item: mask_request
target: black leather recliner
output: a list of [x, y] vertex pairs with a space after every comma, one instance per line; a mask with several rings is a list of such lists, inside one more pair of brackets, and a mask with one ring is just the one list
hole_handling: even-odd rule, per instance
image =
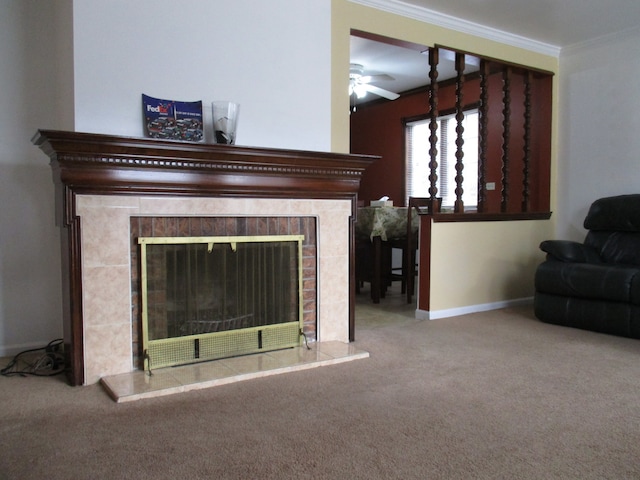
[[544, 322], [640, 339], [640, 194], [600, 198], [592, 204], [583, 225], [588, 231], [584, 243], [561, 240], [548, 240], [541, 243], [540, 248], [547, 253], [546, 260], [536, 270], [535, 283], [534, 309], [536, 317]]

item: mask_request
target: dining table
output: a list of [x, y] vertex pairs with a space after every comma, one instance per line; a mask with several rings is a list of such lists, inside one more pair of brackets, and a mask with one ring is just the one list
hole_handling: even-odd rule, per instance
[[[391, 267], [391, 249], [389, 241], [406, 239], [407, 233], [408, 207], [380, 206], [358, 207], [355, 228], [357, 241], [371, 241], [371, 295], [373, 303], [380, 303], [380, 298], [384, 298], [387, 285], [387, 276]], [[411, 218], [411, 232], [417, 232], [419, 225], [419, 215], [414, 211]]]

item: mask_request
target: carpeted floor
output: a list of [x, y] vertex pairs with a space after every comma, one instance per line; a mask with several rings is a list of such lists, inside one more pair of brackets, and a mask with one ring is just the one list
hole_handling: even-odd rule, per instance
[[0, 479], [340, 479], [640, 479], [640, 345], [638, 341], [549, 325], [536, 321], [529, 307], [501, 310], [432, 321], [413, 320], [414, 306], [405, 307], [399, 294], [392, 294], [379, 306], [372, 306], [363, 292], [357, 307], [356, 346], [371, 353], [369, 359], [126, 404], [115, 404], [99, 385], [71, 388], [60, 378], [0, 378]]

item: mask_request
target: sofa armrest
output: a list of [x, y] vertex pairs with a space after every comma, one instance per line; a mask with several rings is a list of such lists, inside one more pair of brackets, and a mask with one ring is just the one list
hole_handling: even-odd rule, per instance
[[584, 263], [601, 263], [602, 261], [599, 254], [596, 249], [578, 242], [565, 240], [545, 240], [540, 245], [540, 249], [548, 254], [549, 259], [565, 262]]

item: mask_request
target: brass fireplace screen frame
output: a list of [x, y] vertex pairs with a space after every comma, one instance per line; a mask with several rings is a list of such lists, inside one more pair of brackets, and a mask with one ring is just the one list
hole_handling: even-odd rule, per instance
[[[265, 236], [213, 236], [191, 237], [139, 237], [141, 262], [142, 334], [142, 345], [145, 370], [205, 361], [300, 346], [303, 335], [303, 280], [302, 247], [304, 235], [269, 235]], [[225, 246], [225, 250], [237, 253], [237, 249], [244, 244], [274, 244], [279, 243], [294, 243], [298, 257], [294, 266], [297, 270], [297, 285], [290, 290], [298, 289], [292, 303], [297, 302], [297, 320], [272, 318], [267, 321], [260, 320], [258, 325], [252, 325], [239, 319], [253, 316], [253, 314], [240, 315], [233, 318], [216, 320], [216, 332], [204, 327], [195, 333], [191, 331], [186, 334], [175, 335], [168, 338], [151, 338], [149, 327], [149, 313], [153, 306], [155, 293], [149, 293], [148, 278], [148, 263], [149, 257], [147, 249], [149, 245], [175, 246], [188, 244], [207, 245], [207, 253], [211, 254], [215, 246]], [[166, 298], [160, 300], [165, 303]]]

